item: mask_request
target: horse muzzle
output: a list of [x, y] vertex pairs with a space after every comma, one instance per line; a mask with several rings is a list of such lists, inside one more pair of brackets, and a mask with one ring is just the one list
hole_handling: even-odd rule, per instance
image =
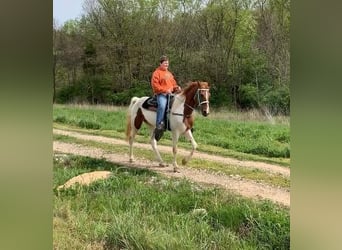
[[203, 116], [205, 117], [209, 115], [209, 114], [210, 113], [205, 110], [203, 110], [202, 113]]

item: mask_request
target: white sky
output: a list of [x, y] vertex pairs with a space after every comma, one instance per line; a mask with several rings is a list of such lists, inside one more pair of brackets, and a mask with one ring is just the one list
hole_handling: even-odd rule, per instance
[[65, 21], [72, 19], [75, 19], [80, 17], [82, 13], [82, 7], [84, 0], [53, 0], [53, 18], [57, 20], [58, 25], [63, 25]]

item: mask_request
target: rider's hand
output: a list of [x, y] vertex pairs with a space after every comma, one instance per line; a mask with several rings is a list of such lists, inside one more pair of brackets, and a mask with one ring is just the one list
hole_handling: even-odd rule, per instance
[[176, 86], [175, 88], [174, 86], [173, 92], [177, 93], [181, 91], [181, 87], [180, 86]]

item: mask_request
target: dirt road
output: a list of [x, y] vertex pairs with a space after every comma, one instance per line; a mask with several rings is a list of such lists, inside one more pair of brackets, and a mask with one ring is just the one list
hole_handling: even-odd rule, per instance
[[[290, 192], [286, 190], [269, 186], [265, 184], [230, 176], [211, 173], [203, 170], [198, 170], [180, 166], [180, 173], [174, 173], [172, 166], [164, 168], [158, 167], [158, 163], [146, 159], [136, 158], [134, 163], [129, 163], [128, 158], [128, 154], [119, 154], [115, 152], [108, 152], [99, 148], [87, 147], [80, 145], [54, 141], [53, 148], [54, 152], [68, 153], [96, 158], [102, 158], [120, 165], [144, 168], [148, 168], [163, 174], [169, 177], [184, 177], [192, 181], [207, 184], [217, 185], [231, 191], [250, 198], [261, 199], [268, 199], [272, 201], [290, 207]], [[216, 162], [242, 167], [259, 169], [271, 173], [277, 173], [281, 174], [285, 177], [290, 177], [290, 169], [285, 167], [265, 163], [249, 161], [242, 161], [227, 157], [211, 155], [201, 152], [195, 152], [194, 157]], [[54, 134], [66, 135], [80, 139], [94, 141], [116, 145], [128, 146], [126, 141], [106, 137], [83, 134], [76, 132], [67, 131], [58, 129], [53, 129]], [[157, 146], [161, 152], [166, 152], [170, 153], [172, 150], [170, 146], [161, 146]], [[133, 146], [146, 149], [151, 149], [150, 144], [136, 143]], [[186, 151], [179, 148], [179, 155], [187, 155]]]

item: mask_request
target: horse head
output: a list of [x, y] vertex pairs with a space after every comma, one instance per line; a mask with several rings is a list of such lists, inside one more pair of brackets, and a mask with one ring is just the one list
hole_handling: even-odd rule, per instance
[[182, 94], [185, 96], [185, 114], [191, 114], [194, 109], [198, 107], [201, 109], [201, 112], [203, 116], [207, 116], [209, 113], [209, 100], [210, 94], [209, 90], [210, 88], [208, 83], [206, 82], [202, 82], [198, 81], [196, 82], [192, 82], [188, 83], [187, 87], [184, 89]]
[[202, 115], [205, 116], [209, 115], [209, 104], [210, 92], [210, 88], [208, 82], [197, 82], [198, 84], [197, 93], [196, 91], [197, 101], [197, 105], [200, 107]]

